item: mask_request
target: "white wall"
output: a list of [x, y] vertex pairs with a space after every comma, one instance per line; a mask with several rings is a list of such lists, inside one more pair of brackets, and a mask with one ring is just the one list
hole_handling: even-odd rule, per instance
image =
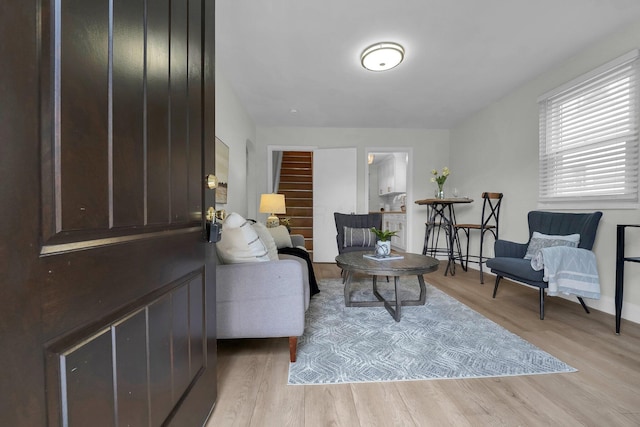
[[[365, 208], [365, 170], [366, 158], [365, 149], [369, 147], [392, 147], [413, 148], [413, 171], [409, 171], [408, 175], [411, 179], [413, 192], [407, 194], [407, 220], [411, 222], [412, 237], [410, 235], [408, 251], [421, 253], [424, 235], [424, 223], [426, 219], [426, 208], [412, 203], [416, 200], [433, 196], [434, 186], [430, 181], [430, 170], [448, 165], [449, 159], [449, 131], [443, 130], [377, 129], [337, 128], [273, 128], [257, 127], [257, 151], [255, 164], [257, 176], [263, 178], [258, 183], [256, 200], [260, 193], [267, 191], [267, 146], [291, 146], [296, 147], [305, 146], [323, 148], [348, 147], [356, 147], [358, 160], [357, 167], [358, 187], [357, 213], [363, 213]], [[338, 170], [334, 178], [336, 185], [340, 185]], [[248, 214], [258, 215], [255, 211]]]
[[[456, 186], [462, 195], [469, 195], [477, 200], [483, 191], [504, 192], [503, 208], [501, 215], [500, 238], [524, 243], [528, 236], [526, 213], [537, 208], [538, 174], [538, 113], [536, 100], [538, 96], [631, 50], [640, 47], [640, 20], [634, 24], [603, 40], [521, 87], [451, 129], [451, 167], [450, 187]], [[586, 300], [587, 304], [597, 309], [614, 314], [616, 233], [616, 223], [640, 223], [640, 214], [637, 210], [603, 209], [603, 217], [600, 223], [594, 251], [597, 255], [602, 295], [600, 301]], [[640, 323], [640, 282], [637, 278], [640, 271], [640, 265], [627, 263], [625, 267], [625, 287], [623, 317]], [[479, 220], [481, 203], [475, 203], [465, 211], [457, 211], [459, 220]], [[627, 252], [640, 257], [640, 231], [627, 238]]]
[[216, 91], [215, 95], [216, 107], [215, 125], [216, 129], [216, 136], [229, 147], [229, 171], [227, 204], [216, 206], [216, 209], [224, 209], [229, 213], [234, 211], [246, 217], [248, 216], [250, 206], [255, 213], [255, 206], [250, 205], [254, 198], [248, 196], [249, 192], [255, 193], [255, 182], [259, 181], [252, 169], [247, 174], [247, 151], [250, 159], [255, 151], [256, 128], [246, 111], [240, 103], [227, 80], [220, 71], [216, 68]]

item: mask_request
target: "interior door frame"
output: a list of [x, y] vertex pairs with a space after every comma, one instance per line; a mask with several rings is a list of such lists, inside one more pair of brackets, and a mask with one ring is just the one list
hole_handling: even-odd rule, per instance
[[368, 160], [369, 154], [382, 153], [388, 154], [393, 153], [407, 153], [406, 186], [406, 240], [406, 251], [411, 252], [413, 239], [412, 226], [412, 221], [413, 213], [409, 201], [413, 199], [413, 170], [413, 147], [365, 147], [364, 164], [364, 175], [365, 173], [364, 186], [365, 196], [364, 205], [366, 213], [370, 211], [369, 200], [369, 165]]

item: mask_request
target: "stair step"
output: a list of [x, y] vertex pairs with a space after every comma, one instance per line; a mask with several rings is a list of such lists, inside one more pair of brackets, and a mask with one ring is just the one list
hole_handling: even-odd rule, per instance
[[289, 217], [312, 217], [313, 215], [313, 208], [311, 207], [295, 207], [287, 206], [286, 211], [286, 216]]
[[287, 218], [290, 218], [290, 223], [292, 228], [310, 228], [310, 230], [313, 226], [313, 218], [311, 217], [301, 217], [287, 216]]
[[312, 170], [309, 169], [309, 170], [301, 168], [296, 168], [291, 167], [287, 168], [281, 168], [281, 180], [283, 176], [291, 176], [308, 177], [312, 177]]
[[287, 209], [292, 208], [309, 208], [313, 207], [313, 199], [309, 198], [289, 197], [285, 195]]
[[282, 166], [288, 165], [292, 165], [298, 167], [302, 167], [308, 169], [312, 168], [311, 167], [311, 162], [306, 159], [292, 158], [284, 157], [282, 161]]
[[281, 173], [280, 179], [280, 183], [289, 182], [305, 182], [312, 183], [313, 179], [312, 175], [310, 174], [308, 175], [290, 174]]
[[285, 199], [287, 200], [292, 199], [307, 199], [311, 198], [312, 194], [312, 190], [291, 189], [291, 190], [278, 191], [280, 195], [281, 194], [285, 195]]
[[313, 155], [314, 154], [310, 151], [285, 151], [283, 157], [284, 158], [304, 158], [311, 162]]
[[303, 190], [307, 191], [312, 192], [313, 188], [313, 187], [312, 183], [308, 182], [297, 183], [293, 182], [283, 182], [281, 181], [279, 185], [279, 193], [281, 193], [290, 190]]

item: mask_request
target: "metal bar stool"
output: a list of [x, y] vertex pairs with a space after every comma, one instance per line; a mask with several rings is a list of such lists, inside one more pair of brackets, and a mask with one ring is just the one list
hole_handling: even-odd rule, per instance
[[[460, 230], [465, 233], [467, 242], [466, 247], [466, 257], [460, 257], [460, 263], [466, 272], [471, 257], [471, 262], [479, 264], [480, 276], [480, 283], [484, 284], [483, 273], [483, 264], [487, 262], [483, 255], [484, 236], [486, 232], [490, 232], [496, 241], [498, 239], [499, 231], [499, 216], [503, 193], [484, 192], [482, 194], [483, 204], [481, 220], [480, 224], [454, 224], [456, 236], [457, 239]], [[479, 255], [469, 255], [470, 238], [471, 230], [478, 230], [480, 233], [480, 244]]]

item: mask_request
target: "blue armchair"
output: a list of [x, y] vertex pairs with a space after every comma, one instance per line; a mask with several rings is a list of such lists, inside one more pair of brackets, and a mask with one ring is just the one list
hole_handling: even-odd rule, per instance
[[[596, 212], [584, 214], [534, 211], [528, 213], [529, 235], [529, 240], [523, 244], [502, 240], [496, 240], [494, 247], [495, 257], [487, 261], [486, 265], [496, 274], [496, 279], [493, 294], [495, 299], [500, 281], [503, 277], [539, 288], [540, 302], [540, 320], [544, 319], [544, 291], [548, 286], [548, 282], [543, 280], [544, 271], [535, 271], [531, 266], [530, 259], [524, 259], [531, 236], [535, 231], [549, 235], [561, 235], [580, 234], [579, 248], [591, 250], [595, 240], [598, 225], [603, 212]], [[577, 298], [587, 313], [589, 313], [588, 309], [582, 298]]]

